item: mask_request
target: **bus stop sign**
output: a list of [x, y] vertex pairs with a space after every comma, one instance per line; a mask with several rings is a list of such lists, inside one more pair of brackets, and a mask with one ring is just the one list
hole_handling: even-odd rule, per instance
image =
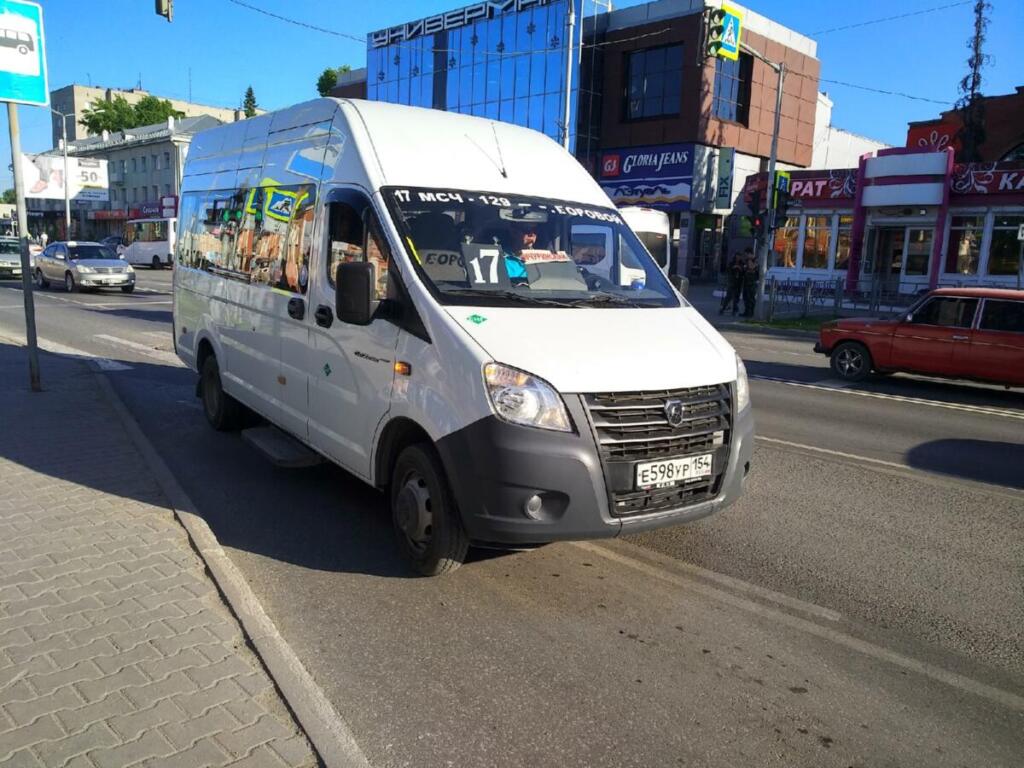
[[0, 0], [0, 101], [19, 103], [36, 106], [45, 106], [49, 104], [43, 28], [43, 16], [41, 6], [37, 3], [20, 0]]

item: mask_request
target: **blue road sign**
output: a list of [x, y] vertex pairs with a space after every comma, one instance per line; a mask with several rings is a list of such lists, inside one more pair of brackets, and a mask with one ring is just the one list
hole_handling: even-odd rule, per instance
[[742, 11], [723, 3], [722, 8], [724, 15], [722, 22], [722, 31], [718, 55], [733, 60], [738, 60], [740, 51], [743, 17]]
[[45, 55], [42, 8], [39, 4], [20, 0], [0, 0], [0, 101], [13, 102], [46, 107], [49, 101]]

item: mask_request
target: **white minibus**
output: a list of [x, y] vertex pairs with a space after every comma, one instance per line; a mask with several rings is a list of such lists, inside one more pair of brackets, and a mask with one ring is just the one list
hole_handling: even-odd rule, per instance
[[[253, 410], [311, 454], [330, 461], [386, 494], [400, 548], [420, 574], [435, 575], [458, 567], [471, 545], [523, 548], [552, 541], [605, 538], [691, 521], [725, 508], [739, 497], [752, 464], [754, 427], [745, 368], [732, 348], [676, 290], [598, 185], [564, 148], [538, 132], [481, 118], [377, 102], [324, 98], [196, 134], [184, 169], [174, 281], [173, 333], [177, 355], [199, 374], [197, 389], [207, 421], [217, 430], [239, 429]], [[603, 249], [610, 262], [597, 271], [580, 255], [587, 247]]]
[[173, 264], [176, 238], [177, 218], [147, 218], [127, 221], [125, 225], [123, 245], [118, 247], [118, 253], [129, 263], [135, 265], [147, 265], [154, 269], [159, 269]]
[[668, 273], [670, 269], [670, 251], [671, 233], [670, 220], [666, 212], [651, 208], [635, 206], [627, 206], [619, 209], [621, 215], [626, 223], [634, 232], [664, 272]]

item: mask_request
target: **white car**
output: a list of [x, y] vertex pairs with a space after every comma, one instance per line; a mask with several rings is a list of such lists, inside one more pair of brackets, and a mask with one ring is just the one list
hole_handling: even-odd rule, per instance
[[240, 427], [243, 407], [254, 410], [299, 442], [387, 494], [400, 547], [418, 573], [434, 576], [459, 566], [470, 544], [518, 547], [559, 540], [603, 538], [692, 521], [724, 508], [740, 497], [753, 457], [753, 421], [745, 369], [733, 349], [676, 290], [598, 185], [568, 152], [540, 132], [482, 118], [376, 102], [325, 98], [196, 134], [184, 170], [174, 282], [173, 334], [177, 355], [200, 376], [197, 392], [210, 425], [221, 431]]
[[20, 278], [22, 274], [22, 269], [20, 251], [20, 239], [15, 237], [0, 237], [0, 279], [11, 279]]
[[118, 288], [125, 293], [131, 293], [135, 287], [135, 273], [133, 268], [109, 248], [97, 242], [68, 241], [50, 244], [35, 260], [34, 278], [37, 288], [44, 289], [53, 284], [62, 285], [69, 293], [85, 289]]

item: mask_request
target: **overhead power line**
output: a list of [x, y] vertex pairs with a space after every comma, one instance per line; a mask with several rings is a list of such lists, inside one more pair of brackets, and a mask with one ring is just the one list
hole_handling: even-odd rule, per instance
[[[240, 0], [228, 0], [228, 2], [286, 23], [330, 35], [353, 40], [365, 44], [367, 36], [360, 36], [321, 27], [281, 15]], [[819, 82], [833, 84], [871, 92], [948, 106], [951, 102], [932, 99], [896, 91], [892, 91], [840, 81], [819, 78]], [[819, 34], [911, 16], [951, 7], [969, 4], [974, 0], [963, 0], [956, 3], [915, 12], [838, 28], [811, 34]], [[629, 38], [601, 43], [582, 44], [584, 48], [597, 48], [666, 34], [666, 28]], [[509, 58], [518, 56], [564, 50], [564, 45], [552, 48], [522, 51], [484, 52], [485, 55]], [[440, 53], [460, 53], [453, 49], [432, 49], [421, 49], [425, 52]], [[793, 71], [788, 74], [804, 77], [810, 77]], [[413, 48], [408, 44], [400, 43], [392, 45]]]
[[811, 35], [821, 35], [844, 30], [862, 27], [931, 13], [956, 7], [972, 4], [974, 0], [959, 0], [961, 1], [892, 16], [821, 30], [809, 33]]
[[932, 103], [947, 106], [951, 106], [952, 102], [917, 96], [903, 92], [892, 91], [854, 84], [841, 81], [819, 78], [818, 82], [838, 85], [871, 92], [893, 96], [897, 96], [913, 100]]

